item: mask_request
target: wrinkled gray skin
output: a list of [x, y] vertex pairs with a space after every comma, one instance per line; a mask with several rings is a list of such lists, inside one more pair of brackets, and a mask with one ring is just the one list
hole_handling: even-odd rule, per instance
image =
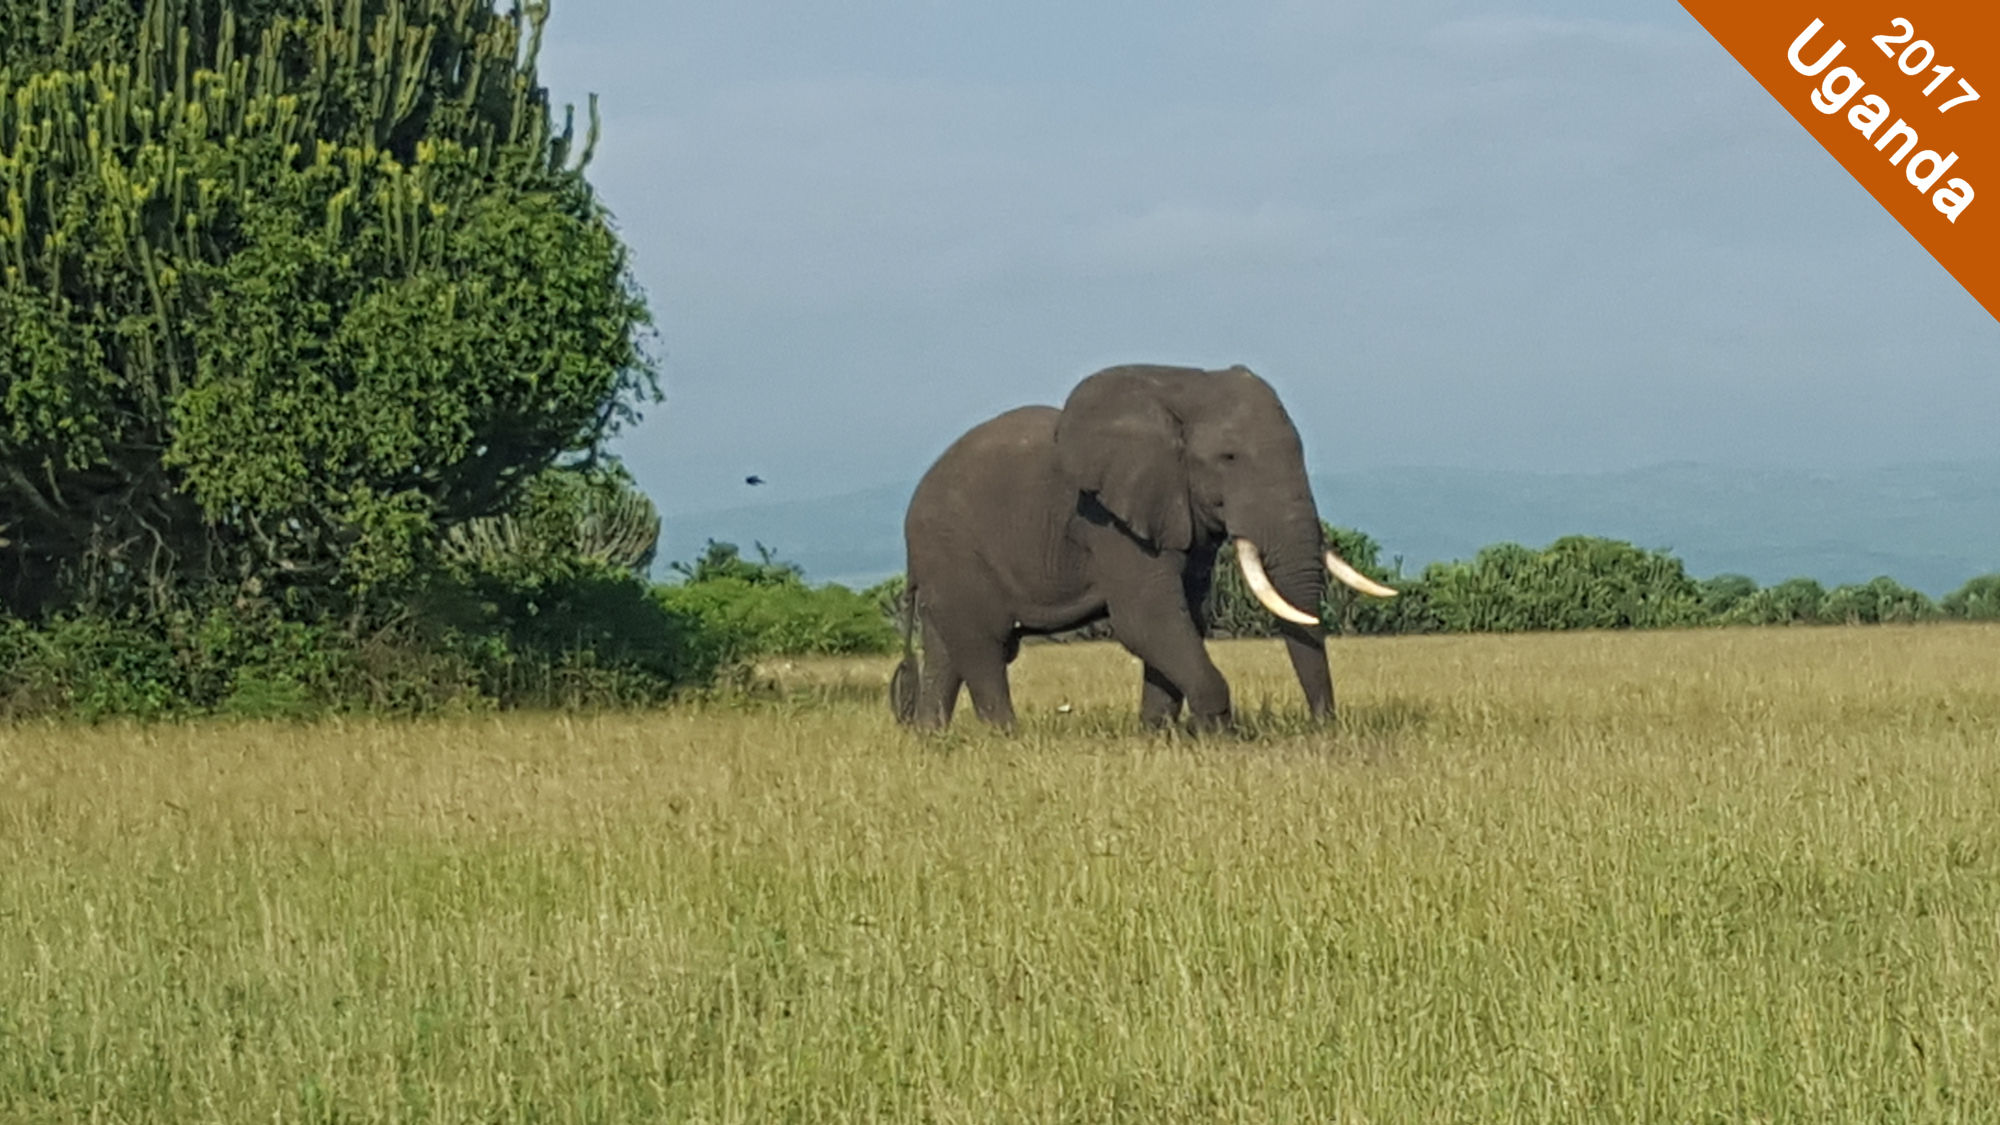
[[[1257, 545], [1272, 583], [1291, 605], [1316, 613], [1327, 581], [1320, 518], [1310, 490], [1299, 435], [1271, 386], [1244, 366], [1215, 370], [1133, 364], [1102, 370], [1079, 383], [1062, 407], [1027, 406], [1004, 413], [963, 434], [928, 470], [913, 495], [905, 520], [908, 586], [923, 644], [922, 665], [909, 653], [891, 683], [892, 705], [901, 721], [932, 729], [949, 723], [963, 684], [980, 719], [1007, 729], [1015, 725], [1007, 672], [1024, 636], [1058, 632], [1106, 618], [1119, 642], [1144, 663], [1140, 715], [1149, 727], [1176, 721], [1184, 703], [1197, 730], [1226, 726], [1232, 719], [1230, 689], [1206, 651], [1200, 617], [1218, 549], [1235, 536]], [[1322, 631], [1280, 620], [1278, 624], [1312, 717], [1327, 720], [1335, 709]]]

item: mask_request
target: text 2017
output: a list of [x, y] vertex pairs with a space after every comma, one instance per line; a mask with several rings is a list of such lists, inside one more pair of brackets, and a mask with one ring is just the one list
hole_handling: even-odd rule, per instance
[[[1909, 20], [1899, 17], [1891, 20], [1892, 26], [1900, 30], [1900, 35], [1892, 32], [1873, 36], [1872, 40], [1886, 55], [1896, 61], [1899, 69], [1909, 76], [1918, 76], [1929, 66], [1937, 76], [1921, 92], [1928, 97], [1955, 72], [1955, 67], [1942, 65], [1931, 67], [1936, 57], [1935, 49], [1928, 40], [1915, 38], [1915, 28]], [[1945, 102], [1937, 108], [1942, 113], [1961, 103], [1978, 100], [1980, 95], [1966, 79], [1960, 78], [1957, 84], [1966, 92]], [[1906, 44], [1899, 53], [1895, 47]]]

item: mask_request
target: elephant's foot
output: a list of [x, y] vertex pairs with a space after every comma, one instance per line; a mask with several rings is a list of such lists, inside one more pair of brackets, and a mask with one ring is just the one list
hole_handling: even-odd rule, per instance
[[1016, 717], [1003, 664], [995, 675], [968, 676], [966, 686], [972, 702], [975, 715], [991, 726], [1011, 733], [1016, 728]]
[[1170, 711], [1141, 711], [1139, 718], [1142, 729], [1154, 734], [1173, 730], [1197, 736], [1235, 732], [1237, 725], [1232, 711], [1227, 709], [1206, 714], [1189, 712], [1184, 718], [1178, 707]]
[[1203, 715], [1191, 713], [1187, 725], [1190, 733], [1198, 736], [1227, 734], [1235, 732], [1236, 726], [1232, 710], [1226, 708], [1220, 712]]
[[1149, 730], [1163, 729], [1180, 718], [1183, 706], [1182, 693], [1158, 670], [1149, 666], [1145, 669], [1139, 713], [1142, 727]]

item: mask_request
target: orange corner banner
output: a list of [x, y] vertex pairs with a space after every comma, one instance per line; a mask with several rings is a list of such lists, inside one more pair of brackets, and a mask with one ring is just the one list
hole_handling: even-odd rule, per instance
[[1681, 0], [1682, 5], [1991, 314], [2000, 319], [2000, 0]]

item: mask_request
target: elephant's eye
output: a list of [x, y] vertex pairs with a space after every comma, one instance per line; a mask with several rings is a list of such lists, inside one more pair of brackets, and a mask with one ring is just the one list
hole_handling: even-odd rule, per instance
[[1225, 452], [1220, 455], [1220, 460], [1225, 463], [1234, 463], [1237, 459], [1237, 454], [1233, 452]]

